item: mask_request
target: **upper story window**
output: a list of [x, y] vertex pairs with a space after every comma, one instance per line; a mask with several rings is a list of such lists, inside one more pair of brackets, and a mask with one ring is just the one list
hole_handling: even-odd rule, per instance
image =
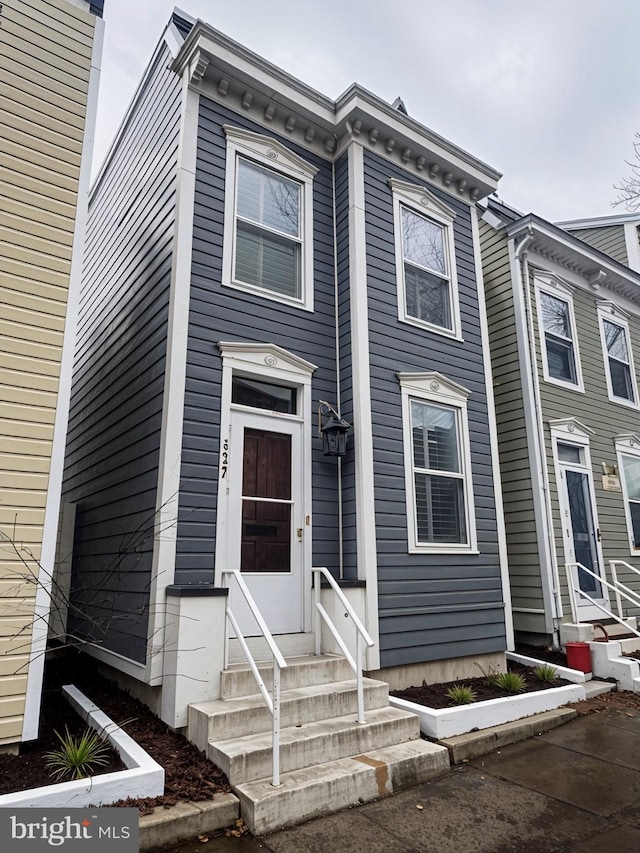
[[475, 526], [466, 404], [467, 390], [434, 372], [416, 374], [404, 373], [398, 374], [402, 391], [405, 453], [405, 479], [407, 498], [407, 516], [410, 552], [435, 551], [442, 553], [475, 550]]
[[618, 468], [623, 495], [630, 551], [631, 555], [637, 555], [640, 551], [640, 436], [630, 433], [616, 437], [615, 441], [618, 463]]
[[536, 293], [544, 378], [548, 381], [576, 390], [584, 391], [581, 372], [572, 297], [569, 288], [550, 277], [536, 279]]
[[313, 178], [318, 170], [273, 139], [225, 125], [227, 152], [222, 284], [255, 293], [274, 300], [296, 305], [309, 310], [313, 310]]
[[629, 329], [625, 314], [616, 306], [609, 302], [603, 302], [598, 305], [598, 311], [609, 400], [637, 408], [638, 396], [629, 333]]
[[456, 214], [423, 187], [391, 179], [389, 183], [393, 193], [395, 224], [395, 242], [399, 319], [456, 338], [461, 338], [452, 224]]

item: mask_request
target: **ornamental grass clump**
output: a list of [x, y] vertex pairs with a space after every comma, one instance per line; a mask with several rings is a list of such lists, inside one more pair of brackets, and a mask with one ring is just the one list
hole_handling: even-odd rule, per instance
[[495, 674], [491, 676], [491, 683], [495, 686], [504, 691], [511, 694], [523, 693], [526, 689], [526, 681], [523, 675], [516, 672], [507, 671]]
[[60, 743], [60, 747], [45, 754], [46, 765], [52, 777], [60, 781], [65, 781], [84, 778], [94, 774], [97, 767], [107, 766], [110, 760], [108, 746], [95, 731], [88, 729], [80, 736], [74, 736], [70, 734], [66, 726], [64, 736], [54, 731]]
[[548, 684], [552, 684], [555, 680], [557, 676], [557, 671], [555, 667], [549, 664], [542, 664], [537, 666], [533, 670], [533, 676], [539, 681]]
[[463, 705], [470, 704], [476, 701], [477, 695], [471, 686], [457, 683], [447, 689], [446, 694], [454, 705]]

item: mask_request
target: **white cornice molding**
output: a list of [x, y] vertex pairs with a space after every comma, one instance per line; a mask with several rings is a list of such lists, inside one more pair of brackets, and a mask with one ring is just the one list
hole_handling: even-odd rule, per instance
[[179, 74], [184, 67], [203, 67], [203, 55], [209, 60], [202, 74], [195, 73], [191, 82], [203, 96], [227, 105], [231, 110], [249, 115], [253, 121], [331, 161], [344, 152], [353, 140], [397, 163], [404, 169], [462, 199], [469, 205], [495, 191], [500, 173], [359, 86], [354, 84], [335, 102], [260, 57], [199, 20], [187, 38], [171, 67]]
[[640, 225], [640, 214], [636, 213], [631, 213], [627, 214], [621, 214], [609, 216], [591, 218], [559, 221], [554, 224], [566, 230], [572, 230], [603, 227], [609, 227], [617, 225], [621, 225], [634, 222]]

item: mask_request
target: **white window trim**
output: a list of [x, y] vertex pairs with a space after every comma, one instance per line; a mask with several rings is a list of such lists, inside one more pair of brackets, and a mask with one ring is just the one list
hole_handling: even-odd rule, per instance
[[630, 509], [628, 492], [622, 459], [622, 455], [633, 456], [640, 459], [640, 435], [633, 433], [618, 435], [614, 440], [618, 467], [618, 471], [621, 487], [624, 505], [625, 518], [629, 545], [629, 555], [637, 557], [640, 553], [640, 548], [636, 548], [634, 544], [633, 528]]
[[[226, 158], [224, 216], [222, 267], [222, 285], [313, 312], [313, 269], [313, 179], [319, 170], [307, 162], [276, 140], [250, 131], [223, 125], [227, 141]], [[234, 280], [233, 274], [235, 251], [235, 234], [237, 175], [237, 165], [239, 156], [248, 159], [294, 180], [301, 185], [301, 205], [300, 209], [301, 223], [301, 298], [294, 298], [257, 286]]]
[[[551, 384], [581, 393], [585, 392], [582, 373], [572, 289], [565, 283], [553, 276], [542, 276], [536, 275], [534, 279], [538, 328], [544, 380]], [[569, 307], [569, 319], [571, 331], [576, 374], [576, 384], [550, 376], [548, 369], [548, 357], [546, 343], [546, 337], [543, 323], [540, 293], [545, 293], [567, 303]]]
[[[435, 371], [416, 373], [397, 373], [401, 389], [402, 403], [406, 507], [409, 553], [432, 553], [441, 554], [462, 553], [471, 554], [478, 553], [472, 471], [468, 422], [467, 401], [470, 391]], [[418, 541], [411, 425], [411, 400], [427, 401], [441, 404], [458, 410], [457, 422], [461, 472], [463, 476], [465, 517], [467, 543], [424, 543]]]
[[[392, 191], [393, 197], [396, 274], [398, 297], [398, 319], [402, 322], [422, 328], [447, 337], [462, 341], [461, 323], [459, 305], [453, 222], [457, 214], [422, 186], [404, 182], [396, 179], [389, 179], [388, 184]], [[408, 315], [406, 309], [406, 296], [402, 232], [402, 205], [424, 217], [433, 221], [444, 228], [444, 242], [449, 275], [452, 330], [438, 326]]]
[[[638, 392], [629, 325], [626, 312], [624, 312], [613, 303], [608, 301], [600, 301], [597, 306], [600, 332], [608, 396], [610, 401], [636, 410], [639, 409]], [[614, 394], [610, 370], [609, 356], [604, 329], [604, 320], [606, 320], [625, 329], [627, 347], [628, 351], [632, 390], [634, 399], [630, 400], [619, 397]]]

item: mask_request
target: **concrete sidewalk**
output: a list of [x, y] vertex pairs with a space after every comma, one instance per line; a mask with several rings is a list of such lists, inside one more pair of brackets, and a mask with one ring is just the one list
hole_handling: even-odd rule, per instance
[[477, 853], [571, 851], [575, 853], [638, 853], [640, 849], [640, 712], [636, 707], [627, 710], [611, 709], [578, 718], [553, 731], [501, 749], [456, 767], [444, 777], [372, 803], [257, 839], [249, 835], [239, 838], [218, 837], [164, 850], [185, 853], [319, 853]]

